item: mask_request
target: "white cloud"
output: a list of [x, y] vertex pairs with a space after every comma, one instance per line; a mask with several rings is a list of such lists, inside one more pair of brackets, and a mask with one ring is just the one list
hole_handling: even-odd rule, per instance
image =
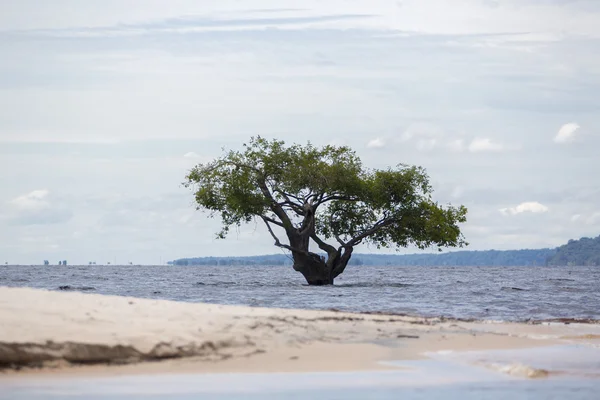
[[33, 225], [42, 225], [62, 223], [68, 221], [73, 215], [72, 211], [61, 204], [55, 204], [49, 200], [50, 191], [46, 190], [35, 190], [31, 192], [20, 196], [8, 202], [10, 206], [9, 212], [6, 216], [10, 225], [18, 225], [22, 226]]
[[189, 152], [185, 154], [182, 156], [185, 158], [195, 159], [200, 157], [197, 153], [193, 152]]
[[430, 151], [437, 147], [444, 146], [445, 138], [448, 134], [443, 128], [435, 124], [430, 123], [418, 122], [410, 125], [403, 133], [400, 137], [400, 142], [413, 142], [416, 149], [420, 151]]
[[44, 209], [49, 208], [50, 205], [46, 199], [49, 194], [49, 190], [34, 190], [34, 191], [16, 198], [9, 202], [18, 210], [21, 211], [39, 211]]
[[549, 211], [548, 207], [538, 202], [523, 202], [515, 207], [505, 208], [499, 210], [502, 214], [507, 215], [514, 215], [523, 213], [527, 212], [534, 213], [544, 213]]
[[430, 139], [422, 139], [416, 142], [416, 148], [421, 151], [425, 151], [432, 150], [437, 144], [437, 139], [433, 138], [428, 138]]
[[385, 141], [381, 138], [375, 138], [367, 143], [367, 148], [381, 148], [385, 146]]
[[594, 212], [592, 213], [580, 214], [576, 214], [571, 217], [570, 221], [574, 223], [577, 223], [577, 226], [590, 225], [594, 225], [598, 223], [600, 223], [600, 212]]
[[464, 139], [457, 139], [449, 142], [447, 145], [450, 150], [458, 152], [463, 151], [465, 146], [464, 145]]
[[554, 139], [554, 142], [559, 143], [564, 143], [569, 142], [574, 140], [576, 132], [579, 130], [580, 126], [576, 123], [568, 123], [563, 125], [559, 130], [557, 134]]
[[495, 142], [488, 138], [474, 138], [467, 148], [471, 152], [496, 152], [504, 150], [504, 146], [501, 144]]
[[600, 212], [595, 212], [587, 219], [586, 223], [589, 225], [593, 225], [597, 223], [600, 223]]

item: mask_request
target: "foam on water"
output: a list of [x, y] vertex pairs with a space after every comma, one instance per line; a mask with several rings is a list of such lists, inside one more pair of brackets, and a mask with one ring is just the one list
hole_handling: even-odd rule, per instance
[[487, 369], [513, 376], [529, 378], [543, 378], [556, 376], [578, 378], [600, 378], [600, 349], [589, 346], [589, 343], [579, 343], [535, 348], [512, 350], [498, 350], [459, 352], [438, 352], [426, 353], [431, 359], [447, 362], [452, 362], [462, 365], [470, 365], [483, 367]]
[[495, 369], [503, 373], [514, 376], [529, 378], [545, 378], [549, 376], [549, 371], [542, 369], [533, 368], [533, 367], [518, 363], [510, 364], [498, 364], [493, 363], [485, 366], [491, 369]]

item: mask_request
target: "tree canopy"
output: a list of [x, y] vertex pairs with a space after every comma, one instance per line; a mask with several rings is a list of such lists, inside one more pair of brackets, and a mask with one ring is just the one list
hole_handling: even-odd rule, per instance
[[[413, 245], [423, 249], [431, 246], [450, 247], [463, 247], [466, 243], [458, 225], [465, 222], [467, 211], [464, 206], [441, 206], [432, 199], [432, 188], [425, 170], [420, 167], [401, 164], [394, 168], [379, 170], [365, 168], [354, 151], [348, 147], [327, 145], [319, 148], [309, 143], [305, 145], [287, 145], [282, 141], [254, 137], [239, 151], [229, 151], [211, 162], [197, 165], [186, 176], [185, 185], [193, 189], [198, 209], [208, 211], [222, 220], [222, 228], [217, 237], [224, 238], [232, 227], [258, 219], [262, 221], [278, 247], [290, 250], [294, 260], [294, 268], [305, 276], [309, 284], [332, 284], [334, 278], [343, 272], [356, 245], [368, 243], [379, 248], [399, 248]], [[326, 259], [311, 250], [314, 245], [327, 255]]]

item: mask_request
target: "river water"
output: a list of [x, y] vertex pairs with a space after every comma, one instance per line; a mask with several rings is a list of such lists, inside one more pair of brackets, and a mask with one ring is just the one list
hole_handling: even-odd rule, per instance
[[301, 275], [288, 266], [208, 266], [190, 267], [168, 266], [0, 266], [0, 286], [23, 286], [56, 290], [73, 290], [104, 294], [184, 301], [286, 308], [333, 309], [362, 312], [367, 311], [388, 312], [414, 315], [516, 321], [567, 318], [600, 319], [600, 267], [394, 267], [350, 266], [336, 281], [335, 287], [308, 287]]

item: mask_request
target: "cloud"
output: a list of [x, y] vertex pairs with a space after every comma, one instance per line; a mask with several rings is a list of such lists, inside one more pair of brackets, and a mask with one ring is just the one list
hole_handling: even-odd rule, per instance
[[16, 198], [9, 202], [18, 210], [21, 211], [38, 211], [49, 208], [49, 204], [46, 199], [49, 194], [49, 190], [34, 190], [34, 191]]
[[421, 151], [425, 151], [432, 150], [437, 144], [437, 139], [435, 138], [430, 138], [428, 139], [424, 139], [418, 140], [416, 144], [416, 148]]
[[488, 138], [474, 138], [467, 148], [471, 152], [498, 152], [504, 150], [504, 145], [494, 142]]
[[572, 122], [573, 123], [568, 123], [563, 125], [559, 130], [557, 134], [554, 139], [554, 143], [565, 143], [573, 141], [575, 137], [576, 132], [579, 130], [580, 126], [576, 123]]
[[252, 18], [231, 18], [212, 16], [195, 16], [191, 17], [181, 16], [154, 21], [125, 23], [92, 27], [85, 26], [54, 29], [35, 29], [16, 32], [43, 36], [58, 37], [74, 37], [89, 38], [149, 35], [159, 33], [170, 34], [174, 33], [179, 34], [218, 31], [232, 31], [271, 28], [275, 27], [279, 29], [310, 26], [317, 24], [334, 24], [346, 21], [356, 21], [373, 18], [373, 15], [365, 14], [332, 14], [328, 15], [300, 16], [279, 16]]
[[14, 225], [39, 225], [63, 223], [72, 218], [72, 211], [61, 205], [53, 205], [50, 201], [50, 191], [45, 190], [36, 190], [20, 196], [10, 201], [9, 204], [11, 207], [8, 217], [9, 224]]
[[410, 125], [405, 131], [399, 139], [403, 142], [409, 142], [414, 141], [416, 149], [420, 151], [430, 151], [439, 146], [446, 135], [445, 129], [435, 124], [419, 122]]
[[193, 152], [189, 152], [183, 155], [184, 158], [195, 159], [200, 158], [200, 157], [197, 153]]
[[460, 152], [464, 150], [464, 139], [455, 139], [457, 140], [452, 140], [447, 144], [448, 148], [452, 151]]
[[498, 210], [504, 215], [515, 215], [528, 212], [533, 213], [544, 213], [549, 211], [548, 207], [538, 202], [523, 202], [515, 207], [505, 208]]
[[571, 222], [576, 223], [580, 226], [583, 225], [595, 225], [600, 222], [600, 212], [593, 212], [591, 213], [587, 213], [583, 215], [581, 214], [574, 214], [570, 219]]
[[589, 225], [593, 225], [599, 223], [600, 223], [600, 212], [594, 212], [586, 221], [586, 223]]
[[437, 125], [430, 123], [421, 122], [417, 122], [410, 125], [404, 132], [401, 138], [402, 141], [409, 141], [416, 138], [442, 138], [445, 134], [444, 129]]
[[375, 138], [367, 143], [367, 148], [381, 148], [385, 146], [385, 141], [381, 138]]
[[449, 150], [453, 152], [462, 152], [465, 148], [464, 132], [452, 129], [428, 122], [418, 122], [410, 125], [402, 134], [399, 139], [402, 142], [409, 142], [414, 143], [415, 148], [420, 151], [431, 151], [435, 149], [440, 149]]
[[[471, 232], [472, 248], [517, 248], [545, 243], [558, 244], [599, 230], [588, 222], [600, 200], [600, 193], [590, 182], [590, 173], [600, 167], [593, 128], [600, 125], [599, 59], [594, 51], [600, 41], [599, 2], [558, 0], [532, 1], [466, 0], [454, 3], [441, 0], [404, 1], [400, 10], [392, 1], [350, 2], [303, 1], [301, 10], [262, 10], [271, 7], [298, 7], [290, 0], [199, 2], [195, 1], [153, 2], [146, 7], [135, 7], [136, 1], [88, 2], [73, 9], [71, 0], [48, 2], [23, 0], [0, 3], [0, 47], [6, 55], [0, 65], [0, 185], [6, 195], [0, 199], [0, 252], [13, 261], [43, 260], [39, 242], [20, 243], [20, 237], [51, 237], [50, 243], [73, 251], [63, 257], [86, 262], [107, 253], [144, 263], [157, 262], [160, 256], [272, 253], [270, 235], [252, 226], [261, 242], [211, 243], [220, 223], [199, 213], [185, 225], [178, 223], [182, 215], [193, 212], [193, 196], [179, 185], [190, 165], [219, 156], [223, 147], [237, 149], [250, 135], [259, 133], [287, 141], [321, 145], [336, 140], [363, 152], [365, 164], [378, 169], [401, 162], [426, 166], [441, 201], [460, 199], [469, 209], [469, 226], [484, 226], [488, 233]], [[586, 133], [587, 146], [557, 145], [553, 140], [561, 125], [574, 121], [584, 127], [574, 133], [575, 143]], [[530, 198], [551, 207], [547, 214], [517, 213], [517, 205]], [[163, 191], [181, 196], [166, 203], [155, 202]], [[513, 208], [517, 216], [506, 217], [497, 210], [506, 207]], [[384, 148], [367, 148], [368, 142], [379, 137]], [[532, 151], [511, 152], [519, 142]], [[574, 223], [568, 221], [576, 212], [582, 216]], [[501, 146], [502, 153], [483, 152]], [[83, 233], [75, 243], [71, 232]], [[30, 193], [32, 189], [46, 189], [51, 192]], [[464, 185], [464, 195], [453, 187]]]

